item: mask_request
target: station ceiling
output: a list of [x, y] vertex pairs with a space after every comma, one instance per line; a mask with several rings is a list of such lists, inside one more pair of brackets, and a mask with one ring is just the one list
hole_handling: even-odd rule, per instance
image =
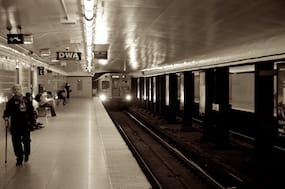
[[[283, 58], [285, 51], [285, 0], [279, 0], [162, 0], [94, 0], [93, 35], [93, 52], [107, 52], [107, 59], [102, 63], [102, 59], [92, 58], [93, 72], [135, 72], [146, 71], [161, 67], [168, 68], [175, 65], [183, 65], [183, 68], [192, 69], [225, 64], [233, 64], [249, 60], [267, 57], [276, 58]], [[0, 41], [4, 44], [7, 40], [7, 34], [23, 33], [26, 41], [33, 40], [32, 44], [8, 45], [43, 61], [68, 73], [81, 72], [86, 62], [85, 17], [83, 0], [0, 0]], [[56, 60], [57, 52], [81, 52], [81, 60]], [[40, 53], [51, 53], [45, 57]]]

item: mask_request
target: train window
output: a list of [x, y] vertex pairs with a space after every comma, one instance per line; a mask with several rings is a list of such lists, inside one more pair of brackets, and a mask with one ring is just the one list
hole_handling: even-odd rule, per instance
[[113, 81], [112, 86], [113, 84], [113, 90], [115, 88], [116, 89], [120, 87], [119, 84], [119, 80], [117, 79], [113, 79], [115, 80], [111, 80]]
[[102, 89], [108, 89], [110, 86], [110, 82], [108, 81], [102, 81]]
[[120, 86], [119, 79], [113, 79], [112, 82], [112, 94], [113, 98], [115, 96], [120, 96]]
[[253, 65], [250, 65], [246, 66], [241, 66], [230, 68], [230, 79], [229, 94], [230, 100], [229, 98], [232, 108], [233, 109], [240, 110], [250, 112], [254, 112], [254, 67]]

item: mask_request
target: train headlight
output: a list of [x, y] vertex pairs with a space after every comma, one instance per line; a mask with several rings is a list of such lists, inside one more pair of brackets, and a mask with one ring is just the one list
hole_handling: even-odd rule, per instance
[[127, 94], [125, 98], [126, 100], [127, 101], [131, 101], [132, 97], [132, 96], [128, 94], [128, 96]]
[[106, 101], [107, 98], [105, 94], [100, 94], [102, 95], [99, 95], [100, 100], [102, 101]]

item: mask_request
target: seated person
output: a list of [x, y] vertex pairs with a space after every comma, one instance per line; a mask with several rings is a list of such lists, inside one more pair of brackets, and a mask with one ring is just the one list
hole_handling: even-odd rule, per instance
[[50, 98], [54, 98], [54, 97], [51, 91], [47, 91], [46, 94], [47, 92], [47, 97]]
[[25, 96], [31, 100], [32, 104], [32, 105], [34, 108], [34, 113], [33, 111], [34, 115], [33, 128], [41, 128], [44, 126], [42, 126], [43, 124], [37, 121], [38, 115], [38, 109], [39, 105], [37, 101], [36, 100], [32, 98], [31, 93], [27, 92]]
[[67, 104], [66, 103], [66, 99], [65, 90], [59, 90], [57, 94], [58, 98], [58, 99], [62, 99], [63, 101], [63, 105]]
[[42, 93], [40, 97], [39, 105], [41, 106], [48, 107], [50, 108], [52, 117], [56, 116], [55, 109], [55, 102], [53, 98], [49, 98], [47, 93], [46, 91]]

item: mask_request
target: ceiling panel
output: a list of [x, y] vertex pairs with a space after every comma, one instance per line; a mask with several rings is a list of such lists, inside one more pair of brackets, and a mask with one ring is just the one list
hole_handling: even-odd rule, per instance
[[[152, 67], [186, 62], [198, 61], [216, 64], [226, 61], [284, 53], [285, 29], [285, 0], [254, 0], [250, 1], [242, 0], [198, 0], [98, 0], [95, 7], [96, 13], [94, 28], [95, 39], [93, 44], [109, 44], [107, 65], [101, 65], [97, 59], [93, 60], [96, 72], [107, 71], [124, 71], [131, 72]], [[41, 49], [50, 49], [52, 54], [48, 57], [41, 57], [42, 60], [69, 72], [78, 72], [81, 68], [81, 64], [85, 63], [84, 19], [83, 14], [83, 0], [0, 0], [0, 36], [3, 42], [8, 32], [7, 27], [12, 27], [11, 33], [19, 33], [17, 26], [21, 26], [21, 32], [25, 34], [33, 34], [34, 40], [32, 45], [19, 45], [31, 52], [38, 58]], [[80, 62], [70, 61], [63, 67], [58, 63], [50, 63], [56, 56], [56, 51], [82, 51], [82, 58]]]

